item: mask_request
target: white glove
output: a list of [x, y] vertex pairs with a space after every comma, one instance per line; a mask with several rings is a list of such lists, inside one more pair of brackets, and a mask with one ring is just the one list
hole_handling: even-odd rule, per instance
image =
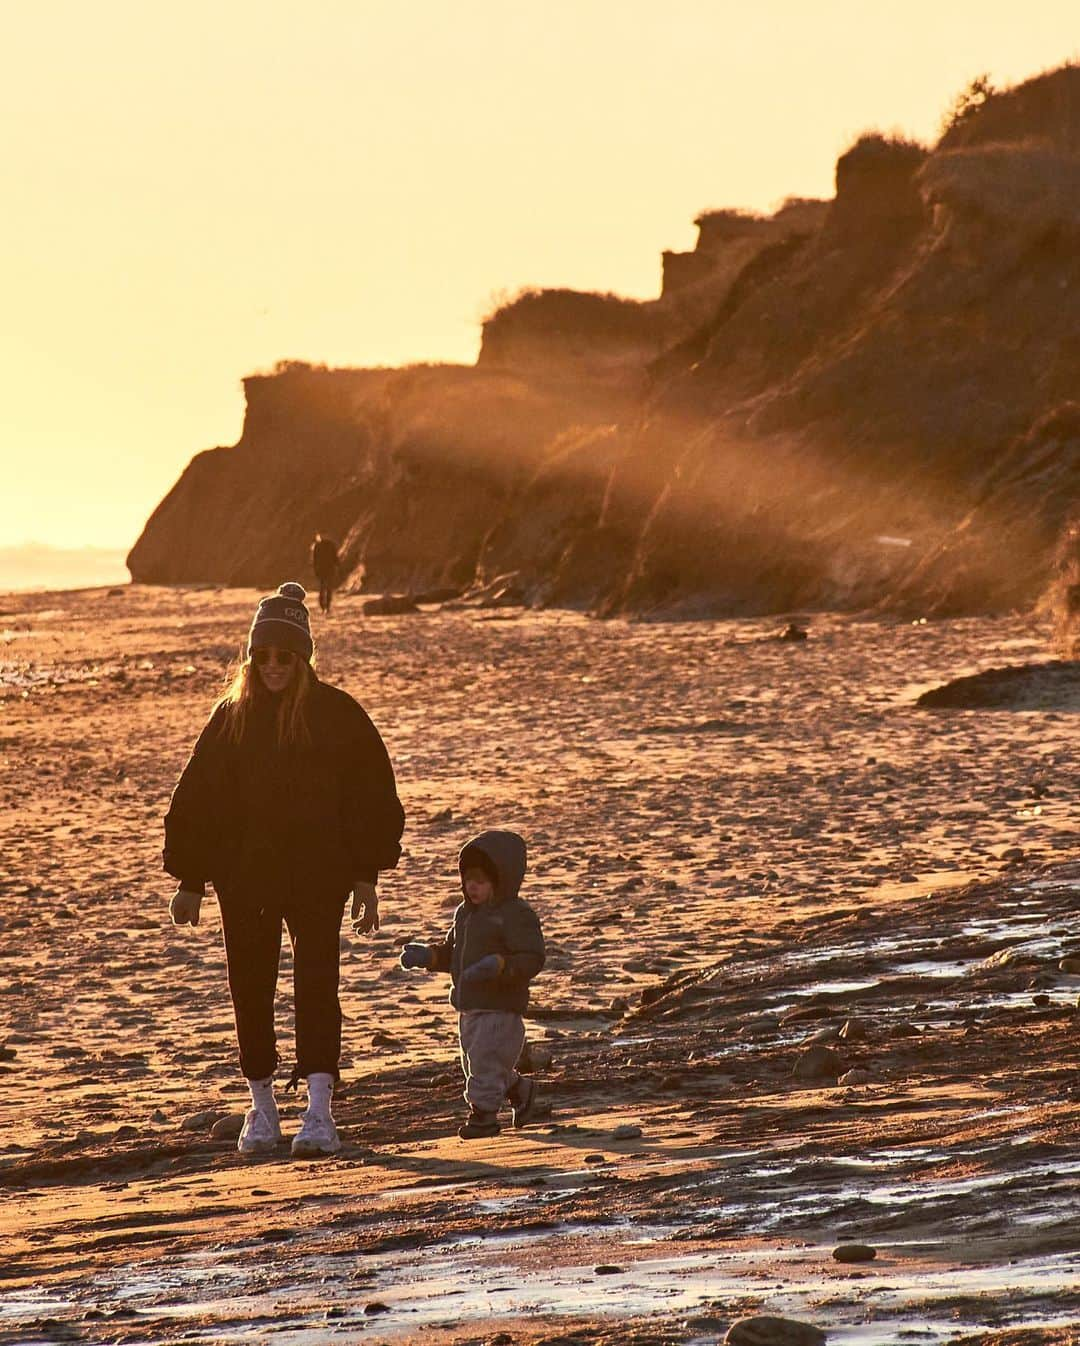
[[170, 903], [170, 914], [174, 925], [198, 925], [203, 894], [181, 888], [176, 891]]
[[379, 930], [378, 895], [374, 884], [366, 882], [357, 882], [352, 888], [352, 899], [351, 920], [354, 931], [358, 934], [366, 934]]

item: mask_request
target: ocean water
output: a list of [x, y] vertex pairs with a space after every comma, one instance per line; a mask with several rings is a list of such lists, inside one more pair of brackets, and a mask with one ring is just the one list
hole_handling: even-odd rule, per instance
[[128, 583], [130, 578], [124, 560], [127, 550], [90, 547], [66, 549], [36, 544], [14, 547], [0, 547], [0, 592], [18, 592], [120, 585]]

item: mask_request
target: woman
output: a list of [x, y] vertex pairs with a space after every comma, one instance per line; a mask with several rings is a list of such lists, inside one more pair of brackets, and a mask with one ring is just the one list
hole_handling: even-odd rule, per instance
[[219, 899], [241, 1065], [252, 1097], [237, 1147], [246, 1154], [270, 1151], [282, 1139], [272, 1080], [278, 1063], [273, 1014], [283, 919], [293, 946], [297, 1062], [290, 1085], [305, 1077], [309, 1103], [291, 1153], [307, 1157], [335, 1153], [341, 1146], [329, 1107], [340, 1056], [339, 935], [344, 906], [351, 890], [354, 928], [363, 934], [378, 929], [377, 872], [396, 866], [404, 820], [387, 751], [371, 720], [353, 698], [316, 677], [305, 590], [295, 582], [259, 602], [249, 634], [247, 654], [226, 694], [217, 702], [175, 789], [165, 821], [164, 867], [181, 882], [170, 906], [173, 923], [197, 925], [206, 882], [212, 882]]

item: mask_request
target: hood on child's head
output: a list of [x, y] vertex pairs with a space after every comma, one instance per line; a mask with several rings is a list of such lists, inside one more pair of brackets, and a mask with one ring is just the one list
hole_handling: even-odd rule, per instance
[[459, 871], [464, 889], [464, 873], [470, 862], [477, 863], [479, 856], [481, 867], [493, 869], [496, 877], [495, 900], [500, 901], [516, 897], [525, 876], [527, 865], [527, 853], [525, 840], [515, 832], [502, 830], [488, 830], [469, 841], [459, 854]]

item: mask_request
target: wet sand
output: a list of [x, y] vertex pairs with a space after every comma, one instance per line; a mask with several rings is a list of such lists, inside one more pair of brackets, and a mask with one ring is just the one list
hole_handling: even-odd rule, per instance
[[[226, 1132], [247, 1097], [235, 1063], [216, 904], [208, 900], [196, 932], [169, 925], [159, 826], [172, 785], [251, 616], [254, 592], [137, 589], [0, 597], [0, 792], [4, 864], [0, 881], [0, 1175], [4, 1247], [0, 1342], [581, 1342], [719, 1341], [737, 1317], [775, 1313], [818, 1325], [831, 1343], [1075, 1341], [1079, 1325], [1077, 975], [1058, 965], [1080, 955], [1075, 682], [989, 710], [921, 709], [918, 694], [960, 675], [1051, 658], [1036, 619], [907, 624], [815, 617], [805, 643], [776, 641], [783, 621], [629, 625], [558, 614], [458, 611], [364, 620], [353, 598], [317, 625], [322, 671], [365, 703], [390, 746], [409, 819], [401, 868], [383, 879], [383, 929], [374, 941], [343, 934], [344, 1092], [334, 1105], [347, 1147], [333, 1161], [241, 1160]], [[493, 824], [520, 829], [532, 847], [526, 891], [543, 917], [550, 953], [528, 1028], [551, 1119], [491, 1141], [464, 1143], [452, 1135], [462, 1108], [445, 981], [397, 968], [399, 942], [442, 931], [457, 899], [453, 856], [471, 832]], [[291, 1064], [286, 953], [280, 1013], [282, 1061]], [[873, 1262], [839, 1263], [832, 1251], [853, 1242], [877, 1249]]]

